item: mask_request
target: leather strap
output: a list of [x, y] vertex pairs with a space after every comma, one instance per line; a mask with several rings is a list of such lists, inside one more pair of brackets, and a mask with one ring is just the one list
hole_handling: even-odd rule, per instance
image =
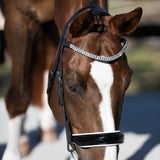
[[102, 133], [95, 132], [97, 133], [80, 134], [73, 134], [72, 136], [72, 140], [74, 144], [82, 148], [100, 147], [105, 146], [113, 146], [118, 145], [124, 142], [124, 136], [122, 132], [118, 131], [113, 131], [115, 132], [106, 133], [102, 132]]

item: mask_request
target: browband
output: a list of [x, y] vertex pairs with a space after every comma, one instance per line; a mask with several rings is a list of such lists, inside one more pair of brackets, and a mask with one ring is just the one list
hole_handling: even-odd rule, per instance
[[100, 56], [90, 53], [79, 48], [73, 44], [69, 42], [65, 41], [64, 45], [69, 48], [76, 52], [78, 52], [80, 54], [92, 59], [102, 62], [110, 62], [116, 60], [121, 57], [124, 53], [124, 52], [127, 47], [128, 43], [126, 39], [122, 38], [120, 40], [123, 44], [122, 48], [117, 54], [110, 57]]

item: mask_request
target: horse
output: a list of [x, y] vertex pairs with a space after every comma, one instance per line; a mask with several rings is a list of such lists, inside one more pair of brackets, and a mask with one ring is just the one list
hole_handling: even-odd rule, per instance
[[[18, 141], [20, 134], [20, 127], [22, 120], [30, 102], [39, 102], [36, 93], [35, 85], [37, 80], [41, 82], [42, 73], [49, 68], [48, 100], [51, 109], [57, 121], [64, 125], [66, 129], [67, 135], [68, 150], [72, 153], [74, 159], [89, 160], [105, 160], [109, 159], [116, 160], [118, 156], [118, 144], [123, 142], [123, 134], [118, 130], [120, 121], [122, 105], [126, 89], [127, 89], [131, 80], [132, 71], [128, 65], [127, 58], [124, 52], [127, 44], [126, 40], [122, 38], [122, 35], [131, 33], [135, 29], [139, 22], [142, 14], [142, 8], [137, 8], [129, 12], [112, 16], [108, 12], [107, 0], [70, 0], [66, 1], [50, 0], [23, 1], [19, 0], [5, 0], [5, 15], [6, 19], [5, 26], [5, 34], [8, 52], [12, 55], [12, 64], [11, 83], [6, 98], [6, 106], [10, 117], [9, 128], [9, 141], [2, 160], [20, 160], [21, 156], [18, 145]], [[41, 93], [41, 87], [37, 90]], [[62, 38], [59, 45], [60, 36]], [[33, 58], [36, 54], [37, 58]], [[41, 63], [35, 62], [39, 60]], [[75, 11], [78, 14], [74, 15]]]

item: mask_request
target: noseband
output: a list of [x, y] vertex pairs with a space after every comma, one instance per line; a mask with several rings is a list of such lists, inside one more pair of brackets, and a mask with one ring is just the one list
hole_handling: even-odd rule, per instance
[[66, 130], [67, 144], [67, 148], [74, 158], [78, 160], [78, 156], [75, 156], [76, 150], [76, 149], [75, 145], [80, 147], [84, 149], [87, 148], [105, 146], [113, 146], [121, 144], [124, 140], [124, 136], [122, 132], [118, 131], [110, 132], [97, 132], [93, 133], [77, 134], [72, 134], [72, 132], [71, 127], [66, 115], [66, 110], [64, 102], [63, 85], [62, 72], [63, 74], [63, 61], [62, 63], [63, 51], [64, 47], [67, 47], [78, 53], [95, 60], [104, 63], [108, 63], [116, 60], [122, 56], [127, 46], [127, 41], [123, 38], [121, 38], [121, 43], [123, 43], [122, 50], [115, 55], [110, 57], [98, 56], [91, 53], [85, 51], [77, 47], [71, 43], [66, 41], [67, 34], [68, 28], [69, 23], [79, 14], [83, 11], [87, 9], [90, 9], [92, 14], [95, 15], [105, 16], [109, 16], [109, 15], [106, 11], [101, 8], [97, 6], [90, 6], [81, 9], [72, 16], [71, 18], [67, 23], [64, 28], [61, 39], [60, 44], [59, 50], [56, 62], [54, 67], [52, 71], [50, 72], [49, 77], [47, 93], [48, 95], [48, 101], [50, 105], [50, 96], [53, 84], [55, 77], [56, 77], [57, 90], [58, 98], [58, 102], [61, 108], [63, 115], [64, 121], [64, 125]]

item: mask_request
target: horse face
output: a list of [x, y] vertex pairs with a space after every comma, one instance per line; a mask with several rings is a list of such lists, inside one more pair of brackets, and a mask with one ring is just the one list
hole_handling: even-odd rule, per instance
[[[63, 78], [64, 98], [67, 116], [74, 134], [96, 132], [109, 132], [117, 130], [119, 127], [119, 123], [121, 114], [121, 110], [124, 96], [126, 90], [129, 85], [132, 73], [131, 69], [129, 68], [125, 54], [114, 62], [110, 63], [102, 63], [86, 57], [67, 48], [65, 48], [63, 54]], [[84, 12], [71, 22], [68, 33], [67, 40], [82, 49], [91, 53], [102, 56], [113, 56], [121, 50], [120, 38], [123, 34], [127, 34], [134, 30], [140, 19], [142, 12], [141, 8], [137, 8], [131, 12], [124, 14], [114, 16], [98, 17], [95, 18], [88, 10]], [[117, 147], [102, 147], [87, 149], [81, 149], [77, 146], [77, 151], [81, 160], [96, 160], [117, 159]]]

